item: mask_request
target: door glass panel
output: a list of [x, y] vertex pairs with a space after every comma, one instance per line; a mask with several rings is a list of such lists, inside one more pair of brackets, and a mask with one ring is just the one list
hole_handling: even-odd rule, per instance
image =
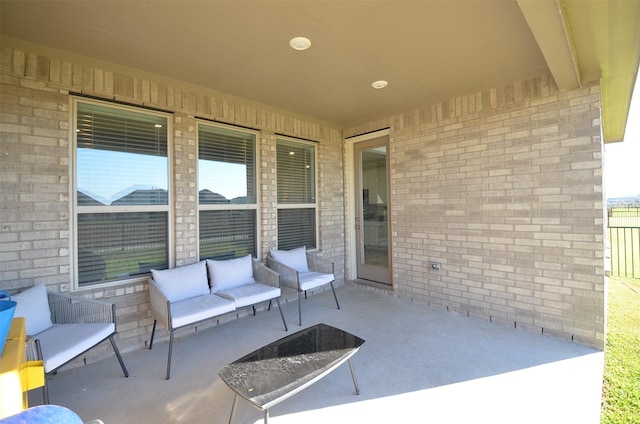
[[388, 268], [388, 219], [387, 206], [388, 208], [386, 157], [386, 146], [382, 146], [362, 151], [361, 161], [362, 167], [362, 218], [363, 240], [363, 264]]

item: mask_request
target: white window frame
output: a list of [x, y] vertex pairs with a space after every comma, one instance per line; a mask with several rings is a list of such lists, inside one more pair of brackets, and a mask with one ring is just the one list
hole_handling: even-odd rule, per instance
[[[72, 259], [71, 284], [71, 290], [75, 291], [116, 286], [133, 283], [143, 283], [148, 281], [148, 274], [132, 276], [114, 280], [80, 285], [79, 279], [78, 260], [78, 216], [85, 213], [124, 213], [147, 212], [167, 212], [167, 259], [169, 268], [173, 267], [174, 261], [173, 251], [174, 253], [173, 202], [173, 162], [172, 117], [170, 113], [157, 111], [139, 107], [81, 97], [71, 97], [71, 121], [70, 166], [70, 205], [73, 235], [70, 239], [70, 250]], [[167, 194], [168, 198], [167, 205], [129, 205], [107, 206], [77, 206], [77, 147], [78, 107], [79, 103], [91, 104], [103, 107], [124, 110], [139, 113], [160, 116], [166, 119], [167, 145]]]
[[[291, 209], [314, 209], [314, 228], [313, 230], [315, 242], [315, 246], [306, 249], [311, 251], [320, 249], [319, 228], [318, 193], [318, 143], [300, 139], [278, 135], [276, 138], [276, 187], [277, 185], [277, 168], [278, 170], [277, 157], [278, 141], [283, 141], [291, 143], [309, 146], [313, 147], [313, 164], [314, 168], [313, 173], [314, 179], [313, 184], [314, 192], [313, 203], [279, 203], [278, 200], [277, 186], [276, 189], [276, 224], [278, 220], [278, 214], [280, 210]], [[276, 232], [278, 248], [280, 248], [279, 240], [280, 236], [279, 227]]]
[[[196, 256], [201, 260], [200, 244], [200, 212], [207, 211], [255, 210], [255, 253], [254, 257], [260, 258], [261, 235], [260, 202], [260, 178], [259, 173], [260, 167], [259, 163], [260, 154], [259, 131], [240, 127], [213, 122], [201, 119], [196, 119], [196, 173], [197, 185], [196, 194], [197, 208], [196, 231], [197, 237]], [[200, 147], [200, 139], [199, 132], [202, 125], [214, 128], [219, 128], [228, 131], [250, 134], [254, 136], [254, 150], [255, 198], [255, 203], [249, 204], [200, 204], [200, 200], [199, 196], [201, 188], [200, 173], [200, 159], [199, 155]]]

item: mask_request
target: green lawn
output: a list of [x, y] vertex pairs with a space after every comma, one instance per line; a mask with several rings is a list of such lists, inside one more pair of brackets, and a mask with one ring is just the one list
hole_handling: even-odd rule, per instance
[[608, 317], [605, 356], [603, 396], [601, 424], [640, 423], [640, 279], [631, 279], [615, 277], [609, 279]]

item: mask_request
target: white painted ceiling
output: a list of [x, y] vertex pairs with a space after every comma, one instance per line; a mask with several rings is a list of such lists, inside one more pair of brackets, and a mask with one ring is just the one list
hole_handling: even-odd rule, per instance
[[[132, 0], [52, 1], [0, 0], [0, 32], [3, 36], [34, 43], [167, 77], [287, 110], [342, 126], [352, 124], [415, 104], [441, 99], [494, 82], [512, 79], [548, 67], [560, 88], [572, 88], [600, 78], [618, 83], [611, 107], [618, 107], [625, 120], [638, 66], [640, 35], [640, 0], [393, 0], [224, 1]], [[306, 36], [313, 43], [307, 51], [294, 51], [288, 41], [294, 36]], [[379, 91], [371, 87], [372, 81], [386, 79], [390, 85]]]

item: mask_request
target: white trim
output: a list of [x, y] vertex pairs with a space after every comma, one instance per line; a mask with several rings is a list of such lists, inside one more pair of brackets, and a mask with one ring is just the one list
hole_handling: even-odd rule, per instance
[[[279, 243], [278, 234], [278, 227], [277, 220], [278, 210], [283, 209], [294, 209], [315, 208], [315, 229], [314, 227], [316, 246], [307, 250], [314, 251], [321, 250], [321, 244], [319, 228], [320, 227], [319, 204], [319, 171], [318, 167], [319, 145], [320, 143], [286, 136], [276, 135], [275, 140], [275, 157], [276, 161], [275, 166], [275, 171], [276, 215], [276, 247]], [[277, 177], [277, 170], [278, 166], [277, 161], [277, 157], [278, 140], [282, 140], [288, 142], [311, 146], [313, 147], [314, 177], [314, 190], [313, 203], [293, 204], [279, 204], [277, 201], [278, 194]]]
[[69, 179], [68, 183], [69, 201], [69, 215], [71, 231], [68, 242], [69, 246], [70, 269], [69, 272], [69, 286], [71, 292], [79, 290], [77, 283], [78, 279], [77, 230], [77, 221], [76, 208], [77, 202], [76, 176], [76, 152], [77, 138], [75, 129], [77, 128], [77, 113], [75, 104], [77, 99], [72, 96], [69, 96], [69, 123], [70, 138], [69, 147]]
[[[171, 113], [145, 109], [134, 106], [124, 105], [105, 101], [74, 96], [70, 96], [70, 132], [69, 155], [70, 159], [69, 168], [69, 197], [71, 226], [73, 233], [69, 238], [70, 259], [71, 269], [69, 273], [70, 279], [70, 291], [75, 292], [90, 289], [125, 285], [132, 283], [146, 282], [148, 277], [143, 275], [123, 278], [102, 283], [98, 282], [80, 286], [78, 275], [78, 257], [77, 253], [78, 241], [78, 213], [87, 213], [167, 212], [167, 259], [169, 267], [173, 267], [175, 260], [174, 256], [175, 248], [174, 225], [175, 208], [173, 194], [174, 179], [173, 154], [173, 117]], [[113, 206], [77, 206], [77, 187], [76, 183], [77, 171], [77, 113], [78, 103], [92, 104], [115, 109], [125, 110], [137, 113], [160, 116], [166, 119], [167, 147], [167, 205], [147, 205], [133, 206], [129, 205]]]
[[314, 209], [318, 206], [314, 203], [305, 203], [303, 204], [278, 204], [277, 209], [306, 209], [304, 208], [310, 209]]
[[387, 135], [387, 136], [391, 134], [391, 128], [380, 130], [352, 137], [346, 138], [345, 143], [352, 145], [359, 142], [381, 137]]
[[[260, 162], [261, 147], [260, 146], [260, 131], [245, 128], [196, 118], [195, 159], [195, 170], [196, 181], [194, 194], [196, 201], [196, 257], [200, 259], [200, 211], [231, 210], [256, 210], [255, 237], [257, 258], [261, 258], [261, 230], [262, 226], [260, 200], [261, 200]], [[242, 133], [250, 134], [254, 136], [255, 150], [254, 148], [255, 203], [247, 204], [210, 204], [200, 205], [199, 200], [200, 183], [199, 172], [199, 133], [200, 125], [204, 125]]]
[[[353, 280], [357, 278], [357, 268], [355, 218], [356, 214], [355, 207], [355, 178], [354, 176], [355, 168], [354, 145], [359, 142], [390, 135], [391, 129], [385, 129], [345, 139], [346, 153], [346, 158], [345, 163], [347, 170], [346, 181], [347, 179], [347, 190], [345, 226], [348, 242], [346, 255], [348, 266], [346, 271], [345, 278]], [[391, 188], [389, 186], [389, 196]], [[390, 244], [393, 241], [389, 240]]]

